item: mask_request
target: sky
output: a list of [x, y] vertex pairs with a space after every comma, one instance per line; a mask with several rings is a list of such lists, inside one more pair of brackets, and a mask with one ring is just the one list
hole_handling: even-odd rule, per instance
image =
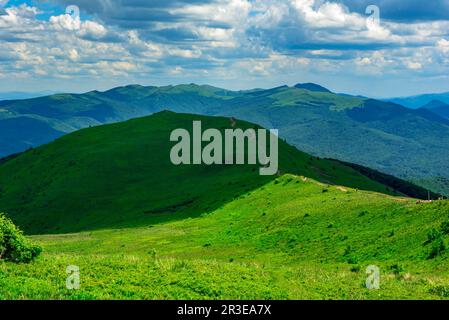
[[83, 92], [93, 90], [104, 90], [125, 84], [162, 85], [186, 83], [208, 84], [229, 89], [265, 88], [307, 82], [315, 82], [334, 91], [376, 97], [408, 96], [417, 94], [449, 91], [449, 0], [226, 0], [30, 0], [26, 1], [0, 0], [0, 92], [16, 91], [33, 92], [49, 91], [66, 92]]

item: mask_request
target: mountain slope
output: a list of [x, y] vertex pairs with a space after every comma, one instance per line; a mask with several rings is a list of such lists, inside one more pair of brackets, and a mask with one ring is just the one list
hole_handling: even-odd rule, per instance
[[[109, 227], [133, 226], [195, 216], [213, 210], [236, 197], [276, 178], [275, 176], [259, 176], [259, 165], [214, 166], [196, 165], [175, 166], [169, 161], [170, 149], [175, 143], [169, 142], [170, 132], [177, 128], [192, 129], [192, 120], [202, 120], [203, 130], [209, 127], [224, 129], [231, 126], [229, 119], [168, 112], [161, 112], [152, 116], [115, 124], [95, 127], [78, 131], [63, 137], [50, 144], [31, 150], [0, 164], [0, 211], [8, 212], [17, 224], [29, 233], [69, 232]], [[319, 159], [308, 155], [280, 141], [279, 150], [279, 171], [303, 175], [328, 184], [338, 184], [356, 188], [393, 194], [393, 189], [369, 179], [351, 168], [335, 161]], [[256, 125], [237, 120], [236, 127], [251, 128]]]
[[443, 102], [439, 100], [433, 100], [421, 108], [429, 110], [432, 112], [444, 118], [449, 119], [449, 104]]
[[[433, 234], [448, 222], [449, 201], [424, 202], [336, 186], [327, 186], [307, 178], [289, 175], [284, 175], [250, 192], [246, 193], [217, 209], [199, 217], [139, 228], [92, 231], [74, 234], [33, 236], [44, 249], [42, 257], [31, 264], [0, 264], [0, 299], [164, 299], [446, 299], [449, 286], [449, 273], [447, 267], [448, 250], [443, 250], [431, 259], [436, 241], [429, 242], [428, 234]], [[81, 269], [82, 283], [80, 290], [68, 290], [60, 284], [66, 282], [66, 265], [76, 265]], [[366, 290], [367, 267], [371, 265], [378, 267], [380, 274], [380, 290]], [[447, 244], [449, 236], [441, 235], [442, 241]]]
[[62, 136], [64, 133], [53, 128], [46, 122], [32, 117], [19, 116], [19, 117], [0, 119], [0, 143], [2, 150], [2, 155], [8, 155], [21, 152], [34, 146], [43, 144]]

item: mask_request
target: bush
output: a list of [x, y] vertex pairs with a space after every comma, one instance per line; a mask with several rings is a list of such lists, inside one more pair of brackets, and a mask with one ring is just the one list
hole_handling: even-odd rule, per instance
[[441, 238], [437, 238], [432, 244], [431, 250], [428, 256], [428, 259], [432, 259], [437, 257], [437, 256], [441, 255], [445, 252], [446, 248], [442, 238], [440, 237]]
[[32, 244], [12, 222], [10, 219], [6, 218], [4, 214], [0, 212], [0, 260], [3, 260], [11, 262], [20, 263], [20, 262], [27, 263], [31, 261], [40, 254], [42, 250], [39, 246]]
[[388, 269], [393, 272], [392, 273], [396, 275], [400, 275], [404, 270], [404, 268], [400, 265], [396, 263], [397, 264], [390, 265], [388, 268]]

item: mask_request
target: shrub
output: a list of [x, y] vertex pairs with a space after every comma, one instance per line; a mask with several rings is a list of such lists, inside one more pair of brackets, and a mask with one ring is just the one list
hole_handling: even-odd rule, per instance
[[20, 263], [20, 262], [27, 263], [31, 261], [41, 253], [41, 249], [39, 246], [32, 244], [12, 222], [11, 220], [7, 218], [3, 213], [0, 213], [0, 260], [3, 260], [11, 262]]
[[350, 271], [356, 273], [360, 272], [360, 268], [361, 269], [359, 265], [354, 265], [356, 266], [352, 266], [350, 269]]
[[428, 256], [428, 259], [432, 259], [444, 253], [446, 249], [446, 247], [443, 241], [442, 237], [438, 238], [432, 243], [432, 246], [430, 252]]
[[350, 255], [347, 259], [347, 263], [350, 264], [358, 264], [358, 262], [359, 262], [357, 257], [352, 255]]
[[358, 215], [358, 217], [361, 217], [366, 215], [367, 213], [368, 215], [368, 211], [364, 210], [365, 211], [361, 211]]
[[449, 287], [447, 286], [441, 285], [440, 285], [432, 287], [429, 291], [430, 293], [435, 294], [439, 296], [444, 298], [448, 298], [449, 296]]
[[391, 265], [387, 268], [392, 271], [392, 273], [396, 275], [400, 275], [403, 271], [404, 273], [404, 268], [400, 265], [396, 263], [396, 264]]

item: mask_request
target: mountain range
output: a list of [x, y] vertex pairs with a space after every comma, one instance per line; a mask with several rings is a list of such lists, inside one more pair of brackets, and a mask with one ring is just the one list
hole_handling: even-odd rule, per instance
[[316, 156], [336, 159], [361, 165], [419, 183], [438, 192], [449, 194], [449, 120], [425, 108], [413, 110], [394, 103], [360, 97], [333, 93], [319, 85], [309, 83], [258, 90], [232, 91], [205, 85], [200, 86], [193, 84], [160, 87], [133, 85], [115, 88], [104, 92], [93, 91], [83, 94], [60, 94], [23, 100], [0, 101], [0, 156], [7, 156], [50, 141], [67, 133], [91, 126], [122, 121], [155, 113], [164, 110], [170, 110], [175, 112], [234, 117], [252, 122], [267, 128], [277, 128], [281, 137], [299, 149]]

